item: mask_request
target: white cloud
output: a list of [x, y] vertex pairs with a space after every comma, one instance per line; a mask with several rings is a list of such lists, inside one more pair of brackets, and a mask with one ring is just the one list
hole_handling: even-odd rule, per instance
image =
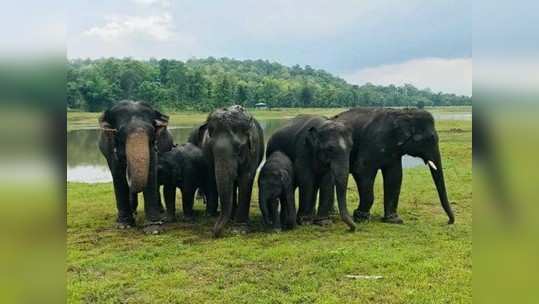
[[114, 41], [118, 39], [125, 38], [141, 37], [162, 42], [172, 40], [175, 36], [173, 17], [169, 14], [161, 14], [163, 15], [139, 16], [119, 16], [109, 17], [107, 23], [101, 26], [96, 26], [92, 27], [83, 33], [84, 35], [97, 37], [107, 41]]
[[382, 65], [374, 67], [361, 69], [355, 72], [341, 76], [350, 83], [361, 85], [368, 82], [379, 85], [390, 85], [388, 84], [401, 85], [408, 83], [420, 88], [429, 88], [436, 92], [438, 91], [463, 95], [471, 96], [472, 92], [472, 58], [457, 58], [453, 59], [435, 58], [422, 58], [411, 60], [397, 64]]
[[154, 5], [158, 5], [164, 7], [169, 7], [170, 5], [170, 1], [168, 0], [131, 0], [137, 4], [148, 6]]

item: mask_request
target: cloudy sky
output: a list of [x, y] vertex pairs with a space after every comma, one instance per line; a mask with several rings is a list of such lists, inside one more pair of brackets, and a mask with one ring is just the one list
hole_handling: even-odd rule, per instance
[[435, 91], [471, 95], [472, 85], [471, 1], [417, 1], [413, 0], [401, 1], [378, 0], [366, 1], [341, 0], [337, 1], [309, 0], [237, 0], [233, 1], [217, 0], [176, 1], [168, 0], [105, 0], [99, 1], [69, 1], [67, 15], [67, 50], [69, 58], [91, 57], [175, 58], [183, 60], [194, 57], [228, 57], [240, 59], [266, 59], [288, 65], [301, 64], [323, 69], [342, 77], [351, 83], [399, 84], [410, 83], [422, 88], [428, 87]]

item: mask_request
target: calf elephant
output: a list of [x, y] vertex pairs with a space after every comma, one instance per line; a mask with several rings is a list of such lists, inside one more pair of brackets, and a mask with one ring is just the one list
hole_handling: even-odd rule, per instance
[[320, 202], [316, 222], [322, 224], [329, 223], [329, 212], [333, 203], [334, 189], [336, 189], [338, 204], [341, 218], [348, 225], [351, 230], [355, 230], [355, 225], [347, 210], [346, 195], [349, 170], [349, 157], [352, 146], [351, 132], [343, 124], [324, 117], [311, 115], [299, 115], [274, 133], [268, 142], [267, 157], [276, 151], [281, 151], [290, 158], [294, 167], [294, 174], [299, 190], [299, 207], [297, 216], [300, 223], [306, 220], [311, 220], [314, 216], [317, 193], [320, 189]]
[[[197, 189], [203, 193], [212, 194], [206, 189], [209, 189], [211, 181], [207, 162], [200, 148], [190, 143], [188, 143], [175, 147], [171, 150], [160, 155], [158, 165], [158, 184], [163, 186], [163, 191], [167, 213], [167, 218], [170, 222], [175, 220], [175, 207], [176, 187], [180, 188], [182, 195], [182, 202], [184, 217], [191, 219], [194, 217], [194, 213], [193, 208], [195, 193]], [[215, 201], [210, 197], [207, 207], [208, 213], [215, 209], [210, 203]]]
[[[206, 123], [199, 127], [197, 133], [190, 137], [190, 141], [201, 145], [205, 156], [208, 161], [210, 171], [214, 178], [218, 196], [221, 206], [221, 211], [213, 230], [214, 237], [220, 236], [226, 223], [234, 216], [236, 222], [243, 223], [248, 222], [250, 202], [255, 174], [257, 169], [263, 158], [264, 152], [264, 145], [263, 132], [260, 124], [242, 107], [236, 105], [215, 110], [207, 116]], [[238, 204], [234, 206], [235, 198], [237, 194]]]
[[112, 175], [118, 213], [117, 221], [119, 228], [125, 228], [135, 225], [133, 213], [136, 209], [136, 193], [143, 192], [144, 198], [144, 206], [146, 221], [144, 230], [148, 233], [157, 233], [161, 230], [162, 218], [162, 207], [158, 200], [157, 181], [157, 155], [158, 151], [164, 152], [172, 148], [172, 137], [166, 129], [169, 117], [157, 111], [144, 102], [121, 101], [103, 113], [99, 119], [99, 123], [102, 130], [99, 141], [99, 149], [105, 157]]
[[359, 207], [354, 211], [354, 220], [361, 221], [369, 219], [370, 215], [370, 209], [374, 201], [373, 186], [377, 171], [381, 169], [384, 180], [384, 214], [383, 221], [391, 223], [403, 223], [397, 213], [397, 209], [402, 180], [402, 168], [401, 157], [406, 154], [421, 158], [429, 166], [432, 177], [437, 189], [441, 204], [449, 219], [448, 224], [454, 224], [454, 215], [447, 197], [441, 157], [438, 142], [438, 137], [432, 115], [427, 111], [415, 109], [407, 109], [355, 108], [337, 115], [333, 118], [352, 129], [354, 146], [351, 153], [350, 164], [351, 171], [358, 187], [360, 199]]
[[280, 224], [283, 229], [294, 229], [296, 222], [296, 216], [294, 190], [295, 190], [294, 179], [294, 170], [293, 165], [289, 158], [280, 151], [276, 151], [268, 157], [260, 171], [258, 182], [259, 188], [259, 204], [265, 226], [270, 226], [275, 229], [279, 228], [279, 222], [277, 214], [278, 206], [280, 202]]

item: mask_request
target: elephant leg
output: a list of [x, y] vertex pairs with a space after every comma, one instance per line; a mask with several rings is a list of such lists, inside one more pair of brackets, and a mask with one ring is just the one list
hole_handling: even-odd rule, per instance
[[316, 223], [322, 225], [326, 225], [330, 223], [329, 214], [331, 206], [334, 202], [334, 194], [335, 182], [333, 177], [331, 173], [327, 173], [323, 175], [320, 181], [320, 195], [318, 211]]
[[166, 208], [166, 221], [169, 222], [174, 222], [176, 219], [176, 208], [175, 204], [176, 192], [176, 186], [174, 185], [165, 185], [163, 188], [164, 197]]
[[138, 194], [136, 193], [130, 193], [130, 204], [132, 211], [133, 215], [135, 215], [137, 214], [138, 200]]
[[285, 229], [293, 229], [296, 224], [296, 211], [294, 194], [293, 190], [288, 192], [281, 196], [281, 226]]
[[129, 187], [125, 175], [126, 168], [118, 165], [116, 161], [111, 161], [107, 160], [113, 179], [113, 184], [116, 201], [116, 205], [118, 213], [117, 220], [118, 228], [123, 229], [128, 228], [135, 225], [135, 223], [132, 212], [132, 208], [130, 204], [130, 194]]
[[193, 219], [194, 217], [194, 212], [193, 208], [194, 202], [195, 189], [194, 187], [190, 185], [186, 185], [186, 186], [182, 188], [182, 199], [183, 213], [185, 218], [188, 219]]
[[[268, 201], [265, 194], [263, 192], [259, 192], [259, 205], [261, 212], [264, 227], [269, 227], [270, 223], [271, 223], [269, 206]], [[258, 189], [260, 190], [258, 191], [264, 191], [262, 190]]]
[[204, 189], [204, 193], [206, 196], [207, 202], [206, 207], [206, 211], [207, 215], [212, 216], [217, 216], [218, 214], [218, 194], [216, 189], [217, 189], [214, 181], [209, 181]]
[[297, 216], [297, 220], [299, 224], [306, 223], [311, 221], [314, 214], [314, 207], [316, 200], [316, 191], [315, 182], [311, 172], [308, 172], [308, 174], [304, 174], [301, 178], [299, 188], [299, 207]]
[[370, 210], [374, 202], [374, 183], [376, 175], [376, 171], [371, 172], [366, 174], [358, 174], [354, 173], [353, 175], [357, 185], [359, 194], [360, 200], [358, 208], [354, 212], [354, 220], [360, 222], [368, 220], [370, 217]]
[[245, 174], [239, 178], [238, 185], [238, 207], [235, 218], [238, 223], [244, 223], [248, 222], [249, 218], [249, 213], [252, 190], [254, 180], [251, 174]]
[[238, 189], [238, 185], [235, 181], [233, 184], [232, 197], [232, 219], [235, 220], [238, 207], [238, 201], [237, 197]]
[[143, 191], [144, 198], [145, 220], [146, 221], [144, 231], [150, 234], [158, 234], [162, 229], [162, 214], [160, 210], [158, 199], [156, 165], [156, 156], [154, 151], [151, 155], [150, 168], [149, 176], [146, 187]]
[[393, 223], [400, 224], [404, 222], [398, 217], [397, 210], [398, 204], [402, 181], [402, 165], [400, 161], [395, 162], [390, 165], [385, 167], [382, 169], [384, 192], [384, 214], [383, 221], [389, 223]]
[[272, 223], [272, 228], [275, 230], [279, 229], [280, 225], [279, 218], [279, 211], [278, 213], [279, 205], [279, 198], [275, 198], [270, 201], [270, 211]]

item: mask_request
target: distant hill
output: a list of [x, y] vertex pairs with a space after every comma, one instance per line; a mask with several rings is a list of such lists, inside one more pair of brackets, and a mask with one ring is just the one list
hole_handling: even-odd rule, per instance
[[225, 58], [218, 59], [210, 57], [205, 59], [191, 59], [184, 62], [176, 60], [157, 60], [153, 59], [146, 61], [113, 58], [93, 60], [76, 59], [69, 61], [67, 77], [67, 99], [69, 108], [93, 111], [100, 111], [119, 100], [126, 99], [145, 100], [161, 109], [176, 110], [184, 109], [207, 110], [232, 103], [253, 106], [257, 103], [264, 102], [270, 107], [343, 107], [366, 106], [414, 106], [419, 105], [432, 106], [471, 105], [471, 97], [450, 94], [436, 93], [429, 90], [420, 90], [411, 85], [398, 86], [352, 85], [340, 78], [320, 69], [314, 69], [308, 65], [303, 67], [297, 65], [290, 67], [265, 60], [237, 60]]

